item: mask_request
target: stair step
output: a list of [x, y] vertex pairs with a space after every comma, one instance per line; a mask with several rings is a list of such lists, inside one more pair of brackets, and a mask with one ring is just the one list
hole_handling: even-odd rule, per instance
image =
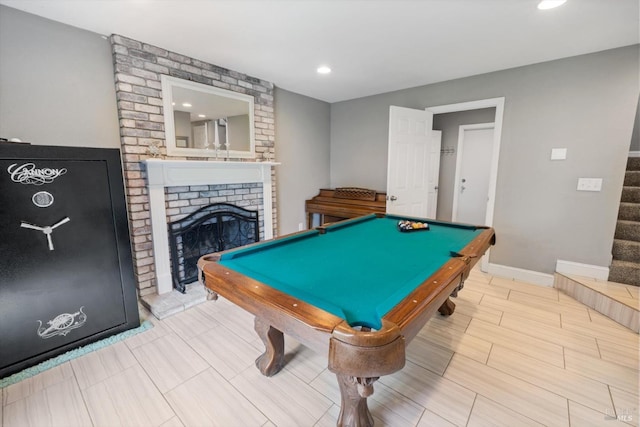
[[625, 186], [640, 187], [640, 170], [637, 171], [633, 170], [627, 170], [625, 173], [624, 183], [623, 185]]
[[629, 157], [628, 160], [626, 170], [629, 171], [640, 171], [640, 157]]
[[609, 276], [608, 280], [614, 282], [632, 285], [636, 286], [640, 286], [640, 263], [625, 261], [614, 260], [609, 269]]
[[640, 242], [624, 240], [614, 239], [612, 254], [614, 260], [627, 261], [638, 263], [640, 263]]
[[622, 191], [621, 202], [636, 203], [640, 203], [640, 187], [624, 186]]
[[636, 221], [640, 221], [640, 203], [628, 203], [622, 202], [624, 203], [620, 203], [618, 218], [619, 220]]
[[614, 237], [614, 239], [626, 240], [640, 242], [640, 222], [632, 221], [618, 220], [616, 226]]

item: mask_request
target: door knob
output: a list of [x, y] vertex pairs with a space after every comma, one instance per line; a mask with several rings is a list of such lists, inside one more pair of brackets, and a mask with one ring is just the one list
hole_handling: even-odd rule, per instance
[[390, 196], [390, 200], [393, 201], [397, 200], [397, 197], [395, 196]]

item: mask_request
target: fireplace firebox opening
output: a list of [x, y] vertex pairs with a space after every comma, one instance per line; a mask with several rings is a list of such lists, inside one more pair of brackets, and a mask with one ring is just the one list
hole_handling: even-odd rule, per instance
[[214, 203], [206, 206], [181, 219], [168, 224], [169, 242], [171, 258], [172, 278], [174, 288], [184, 294], [187, 285], [197, 281], [197, 261], [203, 255], [230, 249], [259, 241], [259, 220], [257, 211], [248, 210], [228, 203]]

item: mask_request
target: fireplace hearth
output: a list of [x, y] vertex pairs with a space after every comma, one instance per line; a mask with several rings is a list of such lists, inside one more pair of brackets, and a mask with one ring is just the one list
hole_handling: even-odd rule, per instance
[[197, 281], [197, 261], [203, 255], [214, 252], [219, 252], [259, 241], [259, 220], [257, 211], [248, 210], [228, 203], [217, 203], [208, 205], [179, 220], [170, 223], [168, 227], [171, 259], [172, 277], [174, 288], [180, 292], [185, 293], [186, 285]]

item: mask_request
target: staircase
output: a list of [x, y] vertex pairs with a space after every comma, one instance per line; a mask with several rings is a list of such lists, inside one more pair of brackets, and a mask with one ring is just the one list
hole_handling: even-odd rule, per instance
[[612, 252], [613, 260], [609, 273], [608, 281], [640, 286], [640, 157], [630, 157], [628, 160], [614, 240]]

